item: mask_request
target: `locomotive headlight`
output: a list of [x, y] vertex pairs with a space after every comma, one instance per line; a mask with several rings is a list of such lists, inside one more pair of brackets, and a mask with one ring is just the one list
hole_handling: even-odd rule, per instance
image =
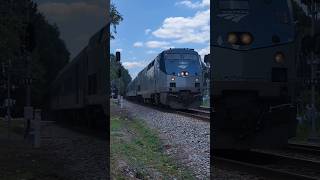
[[173, 77], [172, 76], [171, 81], [175, 81], [175, 77]]
[[198, 82], [200, 80], [197, 78], [196, 77], [195, 82]]
[[238, 39], [237, 35], [234, 33], [229, 33], [227, 39], [228, 43], [233, 44], [237, 43]]
[[253, 37], [248, 33], [243, 33], [241, 36], [241, 42], [246, 45], [248, 45], [252, 43], [253, 39]]
[[275, 52], [274, 59], [277, 63], [284, 63], [285, 59], [285, 57], [284, 53], [280, 52], [277, 52], [276, 54]]
[[185, 76], [188, 76], [190, 74], [187, 72], [185, 72]]

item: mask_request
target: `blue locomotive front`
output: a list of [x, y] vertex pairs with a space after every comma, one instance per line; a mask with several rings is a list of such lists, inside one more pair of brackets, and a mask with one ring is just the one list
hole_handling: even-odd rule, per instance
[[192, 49], [178, 48], [162, 51], [148, 66], [143, 69], [133, 81], [129, 84], [127, 92], [127, 97], [135, 97], [147, 103], [150, 103], [166, 105], [175, 109], [185, 109], [193, 107], [197, 107], [200, 105], [202, 98], [202, 90], [203, 84], [202, 71], [204, 66], [198, 53]]

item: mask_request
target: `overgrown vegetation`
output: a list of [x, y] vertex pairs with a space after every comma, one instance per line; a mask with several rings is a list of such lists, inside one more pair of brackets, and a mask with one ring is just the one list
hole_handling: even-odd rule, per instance
[[[24, 131], [24, 121], [20, 120], [16, 120], [16, 119], [12, 121], [11, 120], [10, 128], [11, 126], [10, 131], [11, 133], [15, 133], [21, 135], [23, 135]], [[8, 130], [8, 125], [7, 121], [4, 121], [4, 118], [0, 118], [0, 132], [2, 133], [6, 133]]]
[[[11, 73], [11, 83], [16, 87], [12, 92], [12, 96], [17, 102], [16, 110], [21, 115], [25, 101], [25, 84], [21, 81], [27, 77], [27, 53], [30, 53], [31, 65], [31, 76], [34, 80], [32, 86], [32, 104], [36, 107], [43, 108], [47, 102], [47, 93], [51, 82], [62, 68], [69, 60], [69, 53], [64, 42], [60, 37], [60, 32], [55, 24], [49, 24], [43, 15], [37, 10], [37, 4], [30, 0], [17, 0], [13, 1], [7, 1], [1, 2], [0, 13], [1, 13], [0, 20], [0, 65], [5, 64], [5, 73], [1, 73], [0, 77], [2, 86], [6, 81], [9, 70]], [[2, 87], [0, 89], [1, 95], [0, 94], [1, 103], [7, 93], [4, 93], [6, 89]], [[28, 23], [33, 27], [34, 33], [30, 34], [27, 30]], [[34, 44], [35, 49], [31, 52], [26, 51], [30, 44]], [[8, 68], [9, 60], [11, 61], [11, 68]], [[28, 36], [33, 38], [26, 40]]]
[[[168, 155], [164, 154], [164, 148], [157, 134], [146, 126], [142, 121], [136, 120], [131, 120], [126, 118], [113, 116], [111, 120], [111, 172], [112, 176], [118, 179], [125, 179], [131, 171], [134, 176], [141, 179], [160, 179], [171, 179], [175, 178], [182, 179], [195, 179], [188, 170], [177, 165]], [[125, 161], [126, 166], [121, 166], [118, 164], [124, 164]]]
[[116, 7], [115, 4], [111, 4], [110, 7], [111, 25], [112, 23], [113, 29], [113, 34], [112, 32], [110, 38], [113, 39], [115, 38], [114, 35], [115, 34], [117, 33], [116, 28], [116, 26], [120, 24], [120, 23], [123, 19], [123, 16], [118, 12]]
[[[111, 87], [115, 87], [114, 86], [118, 87], [119, 80], [118, 79], [118, 70], [119, 66], [115, 59], [115, 55], [113, 54], [111, 54], [110, 57], [110, 81]], [[131, 81], [132, 79], [127, 69], [124, 68], [122, 64], [120, 64], [121, 73], [120, 82], [120, 94], [123, 95], [125, 94], [125, 91], [128, 85]]]
[[[115, 87], [119, 88], [120, 87], [120, 94], [123, 95], [125, 94], [125, 89], [126, 91], [127, 86], [132, 79], [127, 69], [125, 69], [121, 63], [120, 66], [119, 66], [115, 59], [115, 55], [114, 54], [110, 54], [110, 83], [111, 87]], [[116, 26], [120, 24], [121, 21], [123, 21], [123, 16], [118, 12], [116, 7], [115, 4], [111, 4], [110, 10], [111, 22], [112, 20], [113, 33], [111, 33], [111, 39], [115, 39], [115, 36], [113, 36], [117, 33], [116, 29]], [[119, 86], [118, 70], [119, 68], [121, 69], [120, 86]]]
[[[303, 141], [307, 141], [310, 135], [311, 131], [311, 122], [309, 121], [303, 121], [302, 123], [298, 124], [297, 129], [297, 134], [295, 138], [294, 139], [294, 140]], [[317, 123], [316, 130], [316, 131], [318, 135], [319, 137], [320, 135], [320, 124], [318, 123]], [[317, 122], [320, 122], [319, 121], [319, 117], [318, 120]]]

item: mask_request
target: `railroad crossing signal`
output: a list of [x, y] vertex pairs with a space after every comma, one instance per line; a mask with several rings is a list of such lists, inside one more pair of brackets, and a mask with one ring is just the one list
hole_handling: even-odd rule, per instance
[[21, 80], [22, 84], [27, 85], [33, 84], [31, 83], [35, 80], [32, 78], [25, 78]]
[[[121, 54], [118, 50], [116, 53], [116, 62], [120, 63], [121, 59]], [[120, 66], [117, 73], [119, 79], [121, 76], [121, 68]]]
[[120, 62], [121, 58], [121, 56], [120, 52], [117, 51], [116, 54], [116, 61], [119, 62]]
[[10, 98], [9, 100], [8, 98], [4, 100], [4, 105], [5, 107], [12, 106], [16, 104], [16, 100]]
[[304, 83], [308, 85], [319, 85], [320, 83], [320, 79], [307, 79], [303, 81], [305, 82]]

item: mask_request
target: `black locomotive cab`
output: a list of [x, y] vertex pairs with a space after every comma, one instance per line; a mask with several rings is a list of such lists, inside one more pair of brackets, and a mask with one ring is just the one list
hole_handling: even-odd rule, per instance
[[[295, 119], [294, 97], [295, 91], [296, 69], [294, 52], [295, 44], [295, 29], [293, 21], [291, 3], [289, 0], [274, 1], [268, 0], [259, 1], [239, 0], [215, 0], [213, 6], [213, 12], [211, 18], [212, 33], [211, 44], [211, 60], [210, 64], [213, 68], [212, 72], [213, 81], [211, 91], [212, 91], [215, 113], [215, 119], [216, 137], [215, 147], [220, 148], [249, 148], [265, 146], [274, 147], [285, 145], [288, 138], [294, 136], [289, 129], [294, 129]], [[282, 107], [277, 109], [273, 107]]]

